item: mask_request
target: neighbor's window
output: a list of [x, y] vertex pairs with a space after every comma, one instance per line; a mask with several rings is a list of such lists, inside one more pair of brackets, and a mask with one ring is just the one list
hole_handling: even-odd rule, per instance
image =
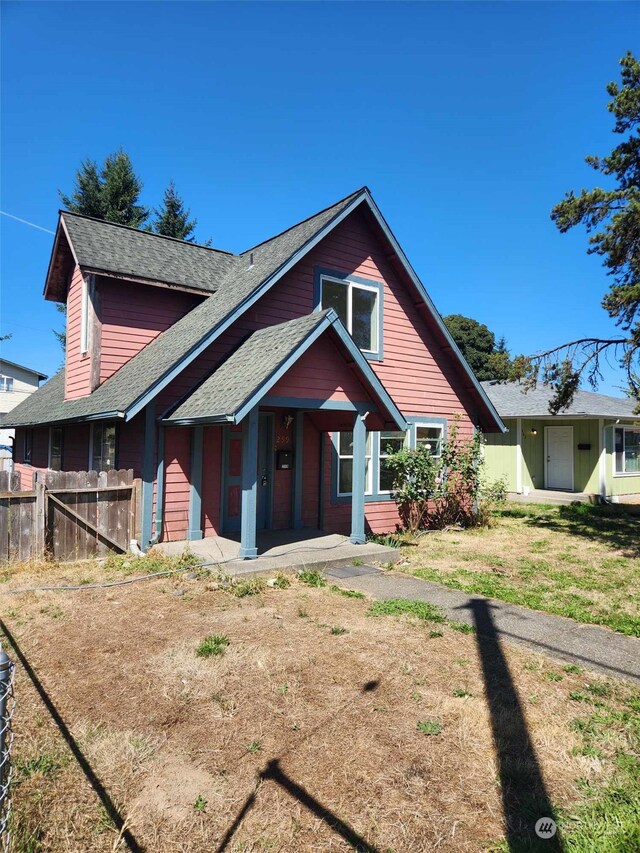
[[388, 493], [392, 491], [393, 487], [393, 472], [386, 466], [385, 461], [389, 455], [393, 454], [401, 450], [406, 445], [406, 434], [400, 431], [390, 432], [383, 432], [378, 433], [379, 444], [378, 487], [378, 493]]
[[333, 279], [323, 276], [321, 280], [321, 304], [323, 309], [333, 308], [359, 348], [366, 353], [379, 353], [378, 305], [379, 291], [375, 285], [369, 286], [346, 280]]
[[12, 392], [13, 388], [14, 378], [8, 376], [0, 375], [0, 392]]
[[625, 427], [615, 428], [615, 474], [640, 474], [640, 429], [626, 428]]
[[116, 424], [93, 424], [92, 452], [92, 457], [90, 461], [90, 467], [96, 471], [107, 471], [116, 468]]
[[[338, 433], [338, 495], [350, 495], [352, 491], [353, 463], [353, 431]], [[371, 451], [372, 433], [367, 432], [366, 436], [365, 451], [365, 494], [370, 494], [372, 477], [371, 470]]]
[[23, 462], [26, 464], [31, 464], [32, 460], [33, 440], [33, 429], [25, 429], [24, 434], [24, 443]]
[[437, 457], [441, 456], [441, 450], [443, 434], [443, 426], [435, 424], [416, 424], [416, 447], [423, 447], [427, 449], [432, 456]]
[[58, 471], [62, 470], [63, 438], [63, 430], [59, 427], [51, 427], [49, 433], [49, 462], [48, 466], [51, 470]]

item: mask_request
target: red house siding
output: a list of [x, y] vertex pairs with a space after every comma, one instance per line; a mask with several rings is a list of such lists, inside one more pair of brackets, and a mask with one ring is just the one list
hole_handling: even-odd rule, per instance
[[162, 541], [172, 541], [184, 539], [188, 528], [189, 502], [190, 496], [190, 474], [191, 430], [186, 428], [167, 428], [165, 432], [165, 484]]
[[88, 395], [91, 391], [91, 359], [90, 350], [84, 353], [80, 353], [81, 341], [81, 326], [83, 275], [77, 266], [72, 276], [67, 299], [65, 379], [65, 399], [73, 399]]
[[101, 309], [100, 384], [107, 379], [155, 338], [188, 312], [200, 299], [194, 295], [162, 288], [135, 284], [102, 277], [99, 282]]
[[221, 531], [220, 511], [221, 497], [222, 441], [222, 427], [212, 426], [204, 428], [203, 442], [202, 503], [202, 528], [204, 537], [219, 535]]

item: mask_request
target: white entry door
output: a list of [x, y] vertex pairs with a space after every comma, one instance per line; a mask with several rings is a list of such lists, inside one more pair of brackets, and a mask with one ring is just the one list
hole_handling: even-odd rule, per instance
[[573, 427], [567, 426], [560, 427], [545, 427], [546, 449], [545, 487], [549, 489], [568, 490], [573, 490], [574, 486], [573, 445]]

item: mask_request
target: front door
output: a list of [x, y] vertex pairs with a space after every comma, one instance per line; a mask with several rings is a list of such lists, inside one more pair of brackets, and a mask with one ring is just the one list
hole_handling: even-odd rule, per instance
[[546, 446], [546, 469], [545, 486], [549, 489], [567, 490], [572, 491], [574, 487], [573, 446], [573, 428], [569, 426], [555, 426], [545, 428]]
[[[224, 533], [236, 533], [240, 531], [241, 523], [242, 471], [242, 425], [226, 427], [223, 449], [223, 484], [222, 517]], [[259, 416], [257, 475], [257, 529], [268, 529], [271, 524], [273, 469], [273, 416], [266, 413]]]

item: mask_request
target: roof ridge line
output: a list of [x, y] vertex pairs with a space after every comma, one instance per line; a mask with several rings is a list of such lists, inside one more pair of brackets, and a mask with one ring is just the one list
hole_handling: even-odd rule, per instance
[[260, 247], [282, 236], [297, 227], [319, 216], [334, 207], [335, 207], [351, 198], [354, 198], [365, 191], [370, 193], [368, 186], [364, 186], [309, 216], [299, 221], [270, 237], [248, 248], [237, 255], [237, 257], [242, 257]]
[[238, 255], [230, 251], [216, 248], [212, 246], [207, 246], [202, 244], [179, 239], [166, 235], [159, 234], [155, 232], [142, 229], [100, 218], [74, 212], [63, 209], [58, 210], [59, 215], [71, 216], [135, 232], [144, 235], [158, 238], [197, 248], [201, 248], [218, 253], [224, 254], [234, 258], [240, 257]]

